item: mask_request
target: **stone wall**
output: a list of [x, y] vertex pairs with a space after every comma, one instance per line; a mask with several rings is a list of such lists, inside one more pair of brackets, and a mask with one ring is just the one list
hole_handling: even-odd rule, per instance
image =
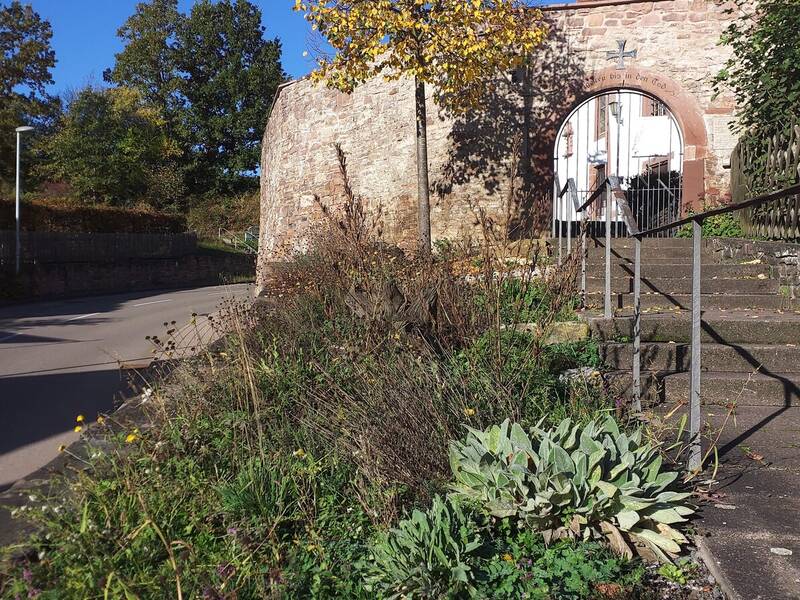
[[[195, 233], [176, 233], [172, 234], [152, 233], [81, 233], [34, 231], [21, 231], [20, 235], [21, 247], [21, 259], [26, 263], [110, 261], [133, 258], [174, 258], [189, 255], [197, 252], [197, 237]], [[14, 263], [16, 254], [16, 236], [14, 231], [0, 231], [0, 265]]]
[[[685, 199], [696, 206], [705, 201], [727, 197], [729, 179], [723, 167], [735, 143], [727, 128], [734, 106], [730, 97], [714, 98], [710, 82], [729, 55], [717, 42], [729, 18], [714, 0], [676, 0], [646, 1], [616, 0], [547, 7], [545, 15], [551, 26], [550, 40], [525, 69], [501, 79], [480, 110], [461, 116], [450, 116], [438, 108], [428, 92], [428, 138], [432, 189], [432, 238], [458, 237], [477, 233], [476, 205], [497, 221], [513, 224], [520, 236], [547, 230], [552, 190], [552, 155], [556, 130], [576, 105], [600, 90], [626, 87], [657, 95], [674, 113], [685, 136]], [[319, 214], [313, 197], [332, 207], [340, 202], [342, 186], [333, 145], [340, 142], [345, 150], [354, 191], [371, 207], [382, 206], [386, 238], [409, 247], [416, 237], [416, 170], [414, 140], [414, 92], [410, 81], [387, 83], [380, 78], [367, 83], [348, 96], [301, 79], [280, 88], [263, 139], [261, 197], [261, 264], [274, 259], [280, 250], [297, 248]], [[524, 206], [509, 199], [509, 164], [513, 149], [519, 149], [519, 172], [528, 191]], [[618, 71], [606, 53], [618, 49], [617, 40], [626, 40], [626, 48], [639, 54]]]
[[33, 265], [24, 265], [21, 274], [15, 277], [12, 266], [0, 271], [0, 301], [34, 298], [59, 298], [154, 289], [168, 289], [221, 284], [233, 280], [238, 281], [254, 278], [255, 261], [253, 256], [226, 252], [209, 252], [173, 258], [133, 259], [99, 262], [42, 263]]
[[719, 255], [722, 260], [739, 263], [757, 260], [762, 263], [771, 265], [773, 276], [779, 280], [784, 292], [793, 300], [800, 297], [800, 244], [784, 242], [761, 241], [736, 238], [713, 238], [709, 243], [712, 250]]

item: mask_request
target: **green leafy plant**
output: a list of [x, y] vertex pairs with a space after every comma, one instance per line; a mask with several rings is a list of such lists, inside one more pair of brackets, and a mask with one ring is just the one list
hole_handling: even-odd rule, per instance
[[476, 572], [473, 567], [483, 545], [479, 526], [457, 502], [435, 496], [431, 508], [424, 512], [416, 510], [376, 543], [373, 549], [374, 561], [373, 573], [367, 579], [374, 589], [385, 593], [387, 598], [444, 598], [470, 596], [475, 594]]
[[[740, 238], [747, 237], [742, 227], [739, 215], [736, 213], [724, 213], [726, 214], [715, 215], [704, 219], [701, 227], [702, 237]], [[677, 231], [676, 237], [683, 238], [688, 238], [692, 237], [692, 224], [686, 224]], [[704, 207], [704, 210], [712, 207]], [[693, 213], [689, 211], [690, 216]]]
[[246, 463], [231, 481], [227, 482], [219, 488], [221, 503], [226, 513], [235, 521], [245, 521], [256, 523], [271, 534], [278, 532], [281, 528], [300, 517], [298, 499], [301, 493], [302, 484], [292, 467], [292, 461], [284, 457], [277, 457], [271, 461], [252, 459]]
[[631, 547], [666, 562], [679, 553], [681, 545], [688, 542], [672, 525], [684, 522], [695, 511], [685, 502], [690, 494], [672, 489], [679, 473], [664, 470], [658, 447], [643, 441], [641, 429], [629, 434], [621, 431], [613, 418], [609, 417], [602, 421], [594, 420], [582, 426], [567, 418], [553, 429], [532, 428], [529, 435], [517, 424], [512, 425], [507, 420], [484, 431], [469, 428], [465, 441], [451, 443], [450, 460], [455, 479], [453, 491], [456, 496], [480, 502], [495, 517], [514, 517], [543, 534], [546, 540], [565, 538], [593, 539], [606, 538], [617, 552], [631, 556]]
[[631, 561], [617, 555], [601, 543], [570, 540], [561, 540], [546, 546], [541, 535], [527, 528], [520, 528], [506, 519], [499, 522], [494, 529], [494, 553], [483, 565], [483, 574], [479, 588], [479, 597], [486, 598], [515, 600], [521, 598], [536, 600], [549, 600], [555, 598], [594, 598], [601, 589], [607, 592], [618, 592], [613, 597], [631, 597], [642, 579], [644, 569], [640, 562]]
[[738, 107], [735, 131], [755, 131], [763, 139], [782, 129], [791, 115], [795, 114], [800, 96], [800, 43], [792, 25], [800, 21], [800, 4], [794, 1], [778, 0], [733, 0], [726, 9], [727, 13], [739, 17], [732, 20], [722, 35], [721, 42], [733, 50], [731, 56], [713, 81], [717, 93], [732, 92]]
[[671, 563], [666, 563], [660, 566], [658, 570], [658, 574], [669, 581], [682, 585], [684, 585], [691, 579], [694, 569], [695, 571], [694, 565], [691, 565], [688, 560], [683, 559], [676, 562], [675, 564]]

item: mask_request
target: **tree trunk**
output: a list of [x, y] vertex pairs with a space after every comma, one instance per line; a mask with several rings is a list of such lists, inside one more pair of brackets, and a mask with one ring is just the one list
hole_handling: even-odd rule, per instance
[[425, 89], [424, 81], [416, 80], [416, 93], [415, 97], [416, 113], [416, 138], [417, 160], [418, 194], [418, 220], [420, 253], [429, 254], [431, 250], [431, 233], [429, 187], [428, 159], [427, 146], [427, 123]]

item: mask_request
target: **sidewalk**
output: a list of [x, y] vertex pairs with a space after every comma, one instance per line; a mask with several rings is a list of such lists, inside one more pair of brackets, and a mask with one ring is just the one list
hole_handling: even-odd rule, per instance
[[710, 568], [718, 570], [731, 590], [727, 590], [732, 600], [779, 600], [800, 598], [800, 422], [799, 407], [741, 409], [735, 428], [730, 423], [720, 446], [724, 453], [720, 458], [722, 464], [717, 475], [718, 483], [712, 489], [712, 502], [703, 507], [698, 528], [713, 563]]

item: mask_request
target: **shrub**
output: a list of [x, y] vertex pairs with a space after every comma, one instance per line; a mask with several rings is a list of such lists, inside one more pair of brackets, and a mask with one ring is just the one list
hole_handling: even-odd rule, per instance
[[[24, 231], [39, 231], [83, 233], [181, 233], [187, 230], [186, 219], [181, 215], [160, 213], [148, 208], [118, 208], [102, 206], [88, 206], [72, 202], [60, 202], [53, 199], [38, 201], [26, 201], [22, 209], [21, 226]], [[0, 199], [0, 230], [14, 230], [14, 202]]]
[[[737, 213], [724, 213], [726, 214], [716, 215], [704, 219], [701, 228], [702, 237], [739, 238], [746, 237], [740, 221], [740, 215]], [[688, 238], [692, 237], [692, 224], [686, 224], [677, 231], [676, 237], [683, 238]]]
[[565, 538], [598, 539], [605, 537], [618, 552], [630, 555], [632, 544], [636, 550], [647, 549], [664, 562], [680, 552], [680, 545], [688, 542], [672, 525], [683, 522], [695, 511], [684, 502], [690, 494], [672, 490], [678, 472], [662, 470], [662, 459], [658, 447], [642, 441], [641, 429], [630, 434], [622, 433], [613, 418], [609, 417], [602, 421], [593, 420], [583, 427], [566, 418], [556, 429], [544, 430], [534, 427], [528, 435], [518, 424], [510, 425], [509, 420], [483, 431], [470, 429], [464, 442], [453, 442], [450, 447], [450, 459], [455, 479], [453, 489], [456, 496], [480, 502], [495, 517], [513, 517], [544, 535], [546, 540]]
[[410, 598], [458, 598], [466, 596], [473, 597], [476, 593], [475, 583], [477, 574], [475, 568], [483, 543], [480, 528], [470, 516], [454, 501], [435, 496], [431, 508], [426, 511], [415, 510], [409, 518], [400, 521], [398, 526], [382, 537], [373, 548], [374, 566], [368, 580], [374, 589], [386, 594], [387, 599]]

